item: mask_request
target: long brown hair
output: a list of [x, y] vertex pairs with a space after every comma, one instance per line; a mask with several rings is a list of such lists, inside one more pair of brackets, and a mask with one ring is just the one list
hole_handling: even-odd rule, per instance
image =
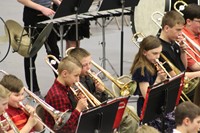
[[157, 48], [161, 46], [161, 44], [160, 40], [156, 37], [152, 35], [148, 35], [150, 36], [145, 37], [141, 43], [140, 42], [140, 47], [138, 53], [136, 55], [130, 70], [131, 75], [132, 74], [136, 71], [135, 70], [141, 67], [142, 70], [141, 73], [144, 77], [144, 68], [147, 67], [145, 68], [149, 71], [151, 75], [154, 75], [156, 72], [155, 66], [150, 62], [147, 59], [144, 55], [143, 53], [145, 49], [145, 51], [146, 51]]

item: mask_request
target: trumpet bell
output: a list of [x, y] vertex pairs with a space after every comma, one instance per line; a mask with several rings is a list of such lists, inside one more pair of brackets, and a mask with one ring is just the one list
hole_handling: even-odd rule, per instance
[[117, 97], [122, 96], [132, 95], [135, 91], [137, 86], [137, 85], [135, 81], [133, 81], [129, 75], [124, 75], [120, 77], [116, 80], [120, 83], [118, 84], [127, 83], [125, 84], [124, 84], [122, 88], [124, 89], [119, 89], [113, 82], [112, 84], [112, 88], [115, 96], [116, 95]]
[[24, 30], [23, 30], [22, 26], [13, 20], [7, 20], [6, 22], [7, 28], [8, 26], [9, 33], [5, 33], [8, 35], [10, 32], [11, 45], [14, 51], [14, 52], [18, 52], [21, 55], [28, 58], [31, 47], [30, 43], [30, 39], [26, 31]]

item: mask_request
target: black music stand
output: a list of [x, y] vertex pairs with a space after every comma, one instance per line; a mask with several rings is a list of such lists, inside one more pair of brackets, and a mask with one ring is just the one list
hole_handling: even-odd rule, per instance
[[[106, 17], [113, 16], [111, 10], [114, 9], [122, 9], [122, 12], [120, 12], [116, 15], [122, 15], [122, 20], [121, 37], [121, 43], [120, 56], [121, 54], [120, 59], [120, 67], [121, 67], [120, 71], [120, 75], [123, 75], [123, 34], [124, 36], [123, 31], [124, 14], [124, 8], [127, 7], [132, 7], [133, 5], [137, 5], [138, 1], [134, 0], [103, 0], [103, 1], [100, 8], [99, 9], [98, 15], [99, 14], [101, 14], [101, 11], [108, 11], [108, 13], [112, 14], [110, 15], [105, 15], [103, 19], [102, 17], [102, 27], [101, 25], [103, 34], [102, 37], [103, 35], [102, 43], [101, 43], [103, 48], [103, 52], [102, 63], [104, 69], [106, 69], [106, 62], [104, 61], [108, 61], [108, 62], [111, 66], [113, 68], [111, 64], [107, 58], [106, 60], [106, 54], [105, 49], [106, 45], [105, 40], [105, 27], [111, 22], [108, 22], [108, 24], [105, 24], [106, 19], [104, 18]], [[113, 69], [117, 76], [118, 76], [118, 75], [114, 69]]]
[[[127, 103], [129, 97], [124, 97], [126, 98], [119, 99], [115, 99], [110, 102], [109, 102], [105, 104], [105, 103], [95, 108], [89, 110], [80, 114], [82, 115], [79, 117], [79, 121], [77, 127], [76, 133], [111, 133], [114, 129], [114, 123], [116, 119], [116, 117], [120, 117], [122, 118], [123, 113], [118, 113], [118, 116], [117, 114], [120, 102], [126, 99], [126, 103]], [[115, 124], [115, 126], [119, 124], [118, 120]], [[126, 104], [125, 105], [126, 108]]]
[[64, 31], [64, 25], [66, 25], [66, 22], [58, 22], [59, 24], [59, 32], [58, 34], [56, 30], [55, 30], [57, 34], [60, 38], [61, 44], [61, 57], [63, 57], [63, 38], [68, 32], [71, 27], [74, 23], [73, 23], [75, 20], [76, 28], [76, 41], [78, 41], [78, 14], [79, 14], [83, 13], [88, 12], [89, 8], [91, 5], [93, 1], [94, 0], [72, 0], [70, 1], [66, 0], [62, 0], [62, 1], [59, 7], [58, 7], [54, 16], [53, 19], [61, 18], [62, 20], [62, 17], [66, 17], [71, 15], [75, 15], [75, 17], [74, 18], [70, 18], [72, 19], [71, 24], [68, 25], [70, 25], [67, 31], [66, 32], [65, 34]]
[[162, 129], [163, 133], [164, 133], [165, 127], [164, 129], [165, 118], [166, 114], [173, 111], [176, 105], [178, 105], [180, 98], [181, 93], [183, 85], [184, 77], [184, 73], [182, 73], [172, 78], [154, 86], [149, 87], [148, 90], [143, 106], [142, 111], [142, 113], [140, 117], [142, 123], [146, 123], [151, 121], [159, 117], [163, 118], [162, 123]]

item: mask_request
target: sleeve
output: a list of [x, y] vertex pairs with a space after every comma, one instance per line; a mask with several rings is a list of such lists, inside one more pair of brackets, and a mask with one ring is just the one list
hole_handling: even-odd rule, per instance
[[62, 130], [68, 133], [68, 132], [70, 133], [74, 133], [76, 129], [80, 112], [75, 109], [75, 110], [72, 111], [72, 109], [72, 106], [70, 101], [68, 97], [66, 96], [59, 95], [58, 97], [58, 95], [52, 99], [54, 99], [53, 103], [52, 101], [52, 106], [56, 108], [55, 109], [59, 110], [63, 112], [67, 110], [68, 110], [72, 112], [69, 118], [64, 126], [61, 130]]
[[132, 76], [132, 79], [139, 83], [140, 82], [149, 82], [150, 76], [147, 72], [146, 68], [145, 70], [144, 68], [144, 77], [141, 73], [142, 69], [140, 68], [138, 68]]
[[[196, 62], [191, 58], [194, 57], [194, 58], [196, 57], [194, 53], [190, 48], [187, 48], [187, 51], [191, 55], [190, 57], [189, 55], [187, 55], [188, 66], [191, 66], [194, 65]], [[191, 56], [193, 56], [191, 57]]]

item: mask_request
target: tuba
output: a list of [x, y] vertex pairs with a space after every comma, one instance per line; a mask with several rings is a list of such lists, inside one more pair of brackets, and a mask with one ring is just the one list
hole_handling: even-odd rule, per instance
[[45, 27], [35, 40], [33, 44], [32, 45], [31, 38], [31, 33], [27, 33], [23, 27], [15, 21], [13, 20], [7, 20], [5, 23], [7, 29], [8, 27], [8, 31], [6, 31], [7, 36], [10, 37], [11, 45], [13, 49], [13, 52], [16, 52], [25, 57], [33, 57], [40, 49], [49, 35], [53, 27], [53, 23], [50, 23], [47, 25]]

